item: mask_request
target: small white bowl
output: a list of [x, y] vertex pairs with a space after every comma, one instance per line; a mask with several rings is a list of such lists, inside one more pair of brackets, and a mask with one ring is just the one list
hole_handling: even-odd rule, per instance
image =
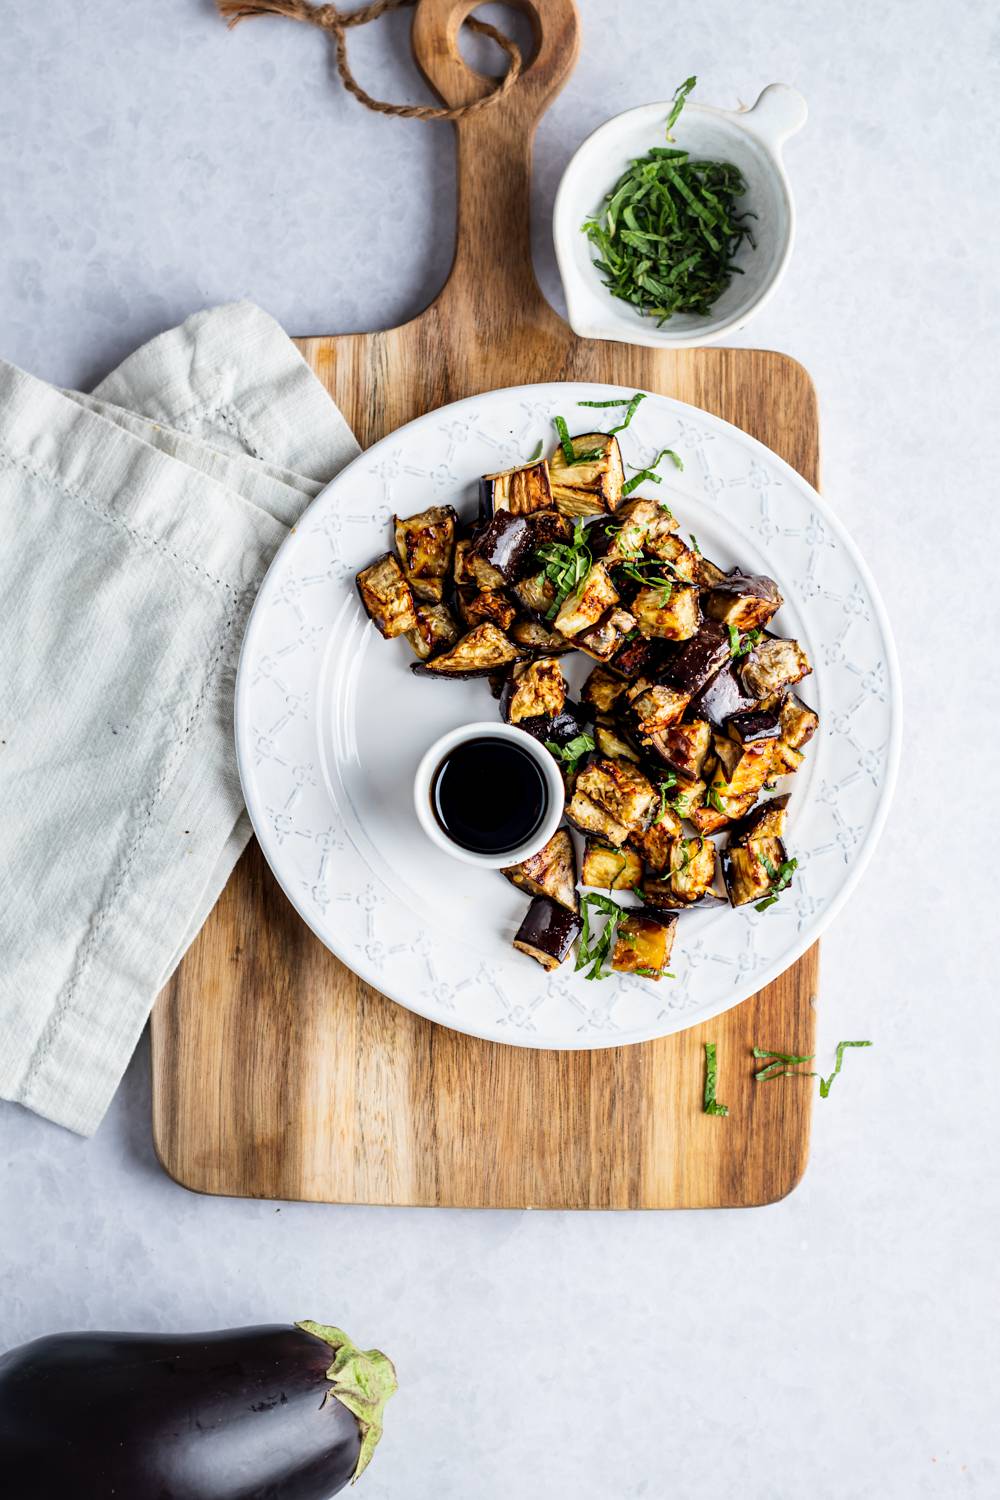
[[[543, 745], [517, 726], [490, 720], [467, 724], [445, 734], [432, 744], [420, 761], [414, 780], [414, 805], [419, 823], [429, 838], [443, 850], [459, 860], [484, 868], [505, 868], [518, 863], [539, 852], [553, 835], [561, 822], [565, 806], [565, 790], [562, 775], [555, 759]], [[496, 855], [481, 854], [461, 846], [448, 837], [434, 814], [431, 797], [433, 781], [438, 768], [445, 757], [460, 744], [469, 740], [486, 737], [513, 741], [532, 756], [542, 773], [548, 793], [546, 816], [533, 838], [515, 849]]]
[[676, 314], [661, 326], [609, 293], [593, 263], [593, 247], [580, 226], [603, 206], [604, 197], [633, 159], [644, 156], [652, 146], [667, 144], [664, 131], [671, 101], [640, 106], [610, 119], [583, 142], [566, 168], [556, 196], [553, 219], [554, 243], [572, 328], [580, 337], [618, 341], [653, 347], [697, 347], [742, 329], [772, 296], [787, 266], [794, 240], [795, 212], [789, 183], [781, 158], [781, 147], [807, 120], [807, 105], [802, 95], [790, 86], [777, 83], [766, 87], [750, 110], [726, 111], [688, 102], [672, 131], [676, 145], [694, 158], [727, 160], [738, 166], [748, 186], [742, 205], [758, 215], [752, 223], [756, 249], [743, 242], [735, 260], [745, 273], [736, 275], [709, 315]]

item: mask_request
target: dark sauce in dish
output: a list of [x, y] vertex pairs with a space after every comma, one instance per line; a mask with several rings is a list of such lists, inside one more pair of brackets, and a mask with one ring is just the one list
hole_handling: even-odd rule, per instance
[[511, 740], [483, 735], [458, 745], [440, 762], [430, 788], [431, 803], [436, 819], [446, 834], [461, 847], [482, 854], [493, 855], [515, 850], [539, 830], [546, 814], [548, 797], [546, 780], [533, 756]]

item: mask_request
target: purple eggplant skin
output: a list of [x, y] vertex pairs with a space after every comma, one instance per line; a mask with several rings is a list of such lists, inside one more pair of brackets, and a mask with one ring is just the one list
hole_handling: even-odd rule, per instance
[[577, 702], [567, 700], [560, 714], [553, 716], [542, 715], [521, 720], [517, 727], [543, 743], [548, 739], [561, 747], [588, 732], [588, 726], [592, 724], [593, 716], [587, 707]]
[[703, 623], [694, 636], [682, 643], [679, 649], [668, 658], [656, 680], [693, 696], [700, 693], [731, 660], [731, 650], [729, 634], [725, 626], [708, 621]]
[[331, 1392], [328, 1372], [336, 1350], [322, 1339], [296, 1326], [269, 1325], [198, 1334], [172, 1336], [113, 1333], [56, 1334], [20, 1347], [0, 1358], [0, 1488], [8, 1500], [106, 1500], [114, 1495], [126, 1500], [326, 1500], [352, 1481], [362, 1451], [360, 1421]]
[[534, 534], [527, 518], [504, 510], [496, 512], [485, 526], [476, 532], [471, 551], [493, 568], [508, 582], [516, 581], [524, 572], [534, 550]]
[[730, 718], [756, 707], [757, 700], [745, 693], [734, 668], [731, 664], [720, 671], [692, 700], [688, 710], [695, 717], [706, 719], [714, 728], [721, 729]]

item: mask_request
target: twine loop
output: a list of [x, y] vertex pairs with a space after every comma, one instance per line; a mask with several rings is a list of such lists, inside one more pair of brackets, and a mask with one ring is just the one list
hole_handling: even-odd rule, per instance
[[491, 92], [480, 99], [465, 105], [450, 107], [395, 104], [375, 99], [358, 84], [351, 71], [347, 55], [346, 33], [349, 28], [363, 25], [390, 11], [412, 6], [417, 0], [378, 0], [351, 11], [342, 11], [332, 4], [315, 5], [306, 0], [216, 0], [217, 8], [231, 29], [244, 20], [263, 15], [277, 15], [312, 25], [329, 33], [334, 40], [337, 71], [346, 89], [366, 107], [376, 112], [397, 117], [430, 120], [456, 120], [490, 107], [505, 97], [522, 72], [522, 58], [518, 46], [495, 27], [472, 16], [466, 17], [464, 24], [472, 30], [495, 41], [510, 58], [507, 71]]

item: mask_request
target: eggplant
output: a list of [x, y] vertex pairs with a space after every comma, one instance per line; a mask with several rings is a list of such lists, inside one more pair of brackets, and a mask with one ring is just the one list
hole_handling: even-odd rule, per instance
[[709, 589], [728, 576], [726, 571], [704, 556], [699, 555], [698, 562], [697, 580], [704, 591]]
[[713, 745], [719, 764], [717, 779], [721, 777], [725, 784], [720, 790], [724, 796], [738, 797], [750, 792], [759, 793], [770, 775], [774, 749], [778, 739], [773, 735], [749, 740], [745, 743], [728, 736], [714, 734]]
[[616, 721], [605, 716], [598, 716], [595, 721], [594, 736], [596, 747], [599, 753], [606, 757], [628, 759], [638, 763], [641, 758], [639, 752], [630, 739], [625, 738], [623, 731]]
[[747, 842], [728, 846], [723, 855], [723, 868], [725, 881], [731, 905], [737, 907], [761, 900], [772, 891], [778, 873], [788, 859], [782, 838], [769, 836], [751, 839]]
[[784, 794], [760, 804], [746, 817], [731, 829], [729, 837], [729, 848], [748, 844], [757, 839], [766, 838], [782, 838], [785, 831], [786, 813], [790, 799], [789, 795]]
[[655, 679], [668, 651], [672, 649], [666, 642], [643, 637], [636, 628], [635, 636], [624, 643], [612, 659], [610, 664], [614, 671], [629, 679], [642, 675]]
[[765, 576], [745, 574], [738, 568], [715, 581], [714, 585], [706, 594], [704, 601], [705, 612], [708, 617], [741, 631], [747, 631], [765, 626], [784, 602], [775, 580]]
[[567, 695], [567, 684], [557, 660], [550, 658], [538, 658], [526, 666], [515, 668], [508, 679], [501, 697], [501, 713], [506, 722], [517, 725], [526, 719], [541, 717], [555, 718], [563, 711]]
[[[726, 778], [724, 765], [713, 755], [708, 763], [704, 774], [705, 788], [704, 799], [687, 814], [699, 834], [708, 835], [717, 832], [740, 819], [750, 812], [757, 800], [766, 775], [766, 766], [756, 765], [755, 775], [760, 777], [759, 785], [740, 792], [735, 791]], [[759, 753], [755, 748], [747, 753], [753, 758], [745, 771], [748, 776], [754, 771], [756, 758]], [[717, 744], [727, 744], [721, 737], [717, 737]], [[738, 747], [734, 747], [738, 755], [742, 754]]]
[[396, 555], [387, 552], [356, 575], [356, 584], [363, 607], [378, 631], [387, 640], [416, 630], [418, 626], [414, 597]]
[[645, 550], [648, 555], [669, 565], [669, 571], [678, 578], [694, 583], [699, 584], [699, 559], [696, 553], [685, 545], [681, 538], [671, 529], [666, 529], [662, 525], [652, 530], [646, 541]]
[[587, 542], [593, 557], [602, 559], [608, 566], [640, 558], [648, 534], [657, 524], [663, 513], [657, 502], [646, 499], [636, 499], [621, 504], [614, 515], [596, 521], [587, 529]]
[[520, 660], [521, 653], [495, 625], [485, 621], [467, 633], [449, 650], [428, 661], [411, 663], [411, 669], [415, 674], [458, 679], [489, 675]]
[[796, 640], [767, 636], [743, 661], [738, 670], [742, 684], [746, 691], [758, 699], [783, 691], [811, 673], [812, 668], [806, 653]]
[[359, 1351], [339, 1329], [309, 1322], [184, 1335], [110, 1333], [58, 1334], [36, 1340], [0, 1357], [0, 1447], [3, 1490], [13, 1500], [109, 1500], [260, 1500], [326, 1500], [363, 1472], [381, 1436], [384, 1406], [397, 1387], [393, 1365], [379, 1350]]
[[701, 777], [696, 780], [680, 777], [672, 789], [671, 806], [680, 818], [691, 819], [695, 809], [703, 804], [707, 788], [705, 782]]
[[647, 906], [666, 911], [686, 911], [727, 904], [727, 896], [710, 889], [693, 899], [685, 899], [675, 896], [670, 880], [651, 879], [647, 877], [642, 887]]
[[696, 636], [702, 621], [699, 591], [696, 585], [677, 583], [667, 589], [655, 586], [641, 588], [628, 606], [635, 616], [641, 633], [646, 636], [674, 641], [684, 641]]
[[502, 510], [518, 515], [527, 515], [537, 511], [551, 510], [554, 503], [550, 484], [548, 462], [543, 458], [538, 461], [498, 473], [483, 476], [480, 481], [480, 514], [485, 519], [489, 519]]
[[625, 974], [640, 974], [644, 977], [659, 980], [670, 960], [678, 920], [676, 916], [646, 909], [640, 911], [630, 912], [619, 922], [611, 966], [613, 971]]
[[[567, 816], [587, 831], [600, 833], [601, 829], [588, 826], [579, 816], [578, 798], [601, 809], [609, 823], [630, 833], [637, 832], [648, 825], [658, 800], [657, 794], [650, 782], [638, 767], [630, 761], [600, 757], [589, 764], [576, 778], [573, 797], [567, 809]], [[625, 839], [609, 834], [609, 842], [619, 846]], [[590, 817], [589, 809], [585, 809], [585, 817]]]
[[[731, 660], [731, 649], [729, 635], [725, 627], [714, 622], [706, 622], [681, 648], [669, 655], [659, 676], [661, 680], [693, 697], [699, 694]], [[700, 708], [698, 716], [709, 717]]]
[[688, 695], [666, 684], [651, 682], [647, 679], [641, 678], [628, 688], [626, 695], [629, 720], [640, 740], [645, 743], [654, 735], [662, 732], [681, 721], [688, 706]]
[[469, 555], [472, 544], [472, 538], [462, 538], [456, 542], [453, 559], [453, 578], [455, 587], [460, 590], [464, 589], [473, 590], [478, 587], [476, 579], [469, 570]]
[[443, 599], [445, 582], [452, 566], [458, 519], [456, 512], [450, 505], [430, 508], [409, 518], [394, 517], [394, 532], [396, 548], [407, 580], [416, 598], [429, 603], [439, 603]]
[[798, 769], [804, 759], [803, 747], [810, 741], [819, 725], [818, 715], [793, 693], [789, 693], [781, 700], [779, 713], [780, 727], [780, 738], [774, 752], [773, 771], [775, 775], [792, 774]]
[[781, 729], [780, 712], [774, 709], [765, 710], [759, 708], [731, 715], [726, 723], [726, 731], [730, 738], [744, 745], [767, 739], [776, 740], [780, 737]]
[[550, 613], [554, 617], [557, 596], [554, 584], [543, 572], [531, 574], [514, 585], [511, 592], [525, 611], [548, 626]]
[[618, 849], [625, 844], [630, 832], [628, 826], [617, 820], [610, 811], [599, 802], [592, 799], [588, 793], [580, 788], [578, 778], [571, 798], [566, 808], [566, 818], [580, 831], [589, 835], [593, 834], [601, 841]]
[[545, 896], [535, 896], [513, 940], [513, 947], [533, 958], [548, 971], [554, 970], [565, 960], [581, 930], [581, 919], [563, 906]]
[[476, 532], [465, 559], [465, 569], [480, 589], [499, 589], [521, 578], [534, 551], [533, 533], [527, 519], [500, 509], [485, 526]]
[[572, 649], [572, 643], [557, 632], [548, 630], [544, 625], [533, 619], [519, 619], [511, 626], [508, 633], [512, 641], [525, 652], [534, 655], [557, 655], [564, 654]]
[[420, 660], [427, 660], [438, 652], [455, 644], [459, 638], [460, 631], [448, 606], [441, 604], [416, 604], [415, 609], [417, 624], [415, 629], [408, 632], [406, 637]]
[[576, 887], [577, 881], [576, 855], [572, 837], [566, 828], [559, 828], [541, 851], [516, 865], [504, 868], [501, 873], [516, 886], [534, 896], [546, 897], [576, 914], [579, 910], [579, 900]]
[[[713, 728], [721, 729], [732, 716], [746, 711], [754, 707], [758, 701], [744, 690], [734, 667], [731, 662], [707, 682], [705, 686], [692, 698], [690, 709], [692, 714], [709, 722]], [[728, 656], [728, 641], [726, 641], [726, 651]]]
[[[614, 512], [620, 503], [625, 474], [616, 436], [603, 433], [587, 433], [570, 439], [576, 461], [570, 464], [560, 445], [549, 462], [551, 488], [556, 507], [561, 513], [574, 517]], [[593, 455], [581, 461], [584, 454]]]
[[657, 901], [657, 890], [651, 896], [647, 887], [647, 894], [654, 903], [679, 907], [688, 907], [711, 893], [715, 882], [717, 866], [715, 845], [706, 836], [691, 839], [679, 838], [672, 843], [667, 861], [660, 874], [661, 900]]
[[657, 820], [641, 833], [630, 835], [630, 842], [641, 855], [648, 870], [656, 874], [661, 873], [669, 863], [672, 847], [675, 841], [682, 836], [682, 822], [677, 813], [667, 805], [663, 810], [662, 818], [657, 812]]
[[628, 683], [601, 667], [593, 669], [584, 683], [581, 694], [582, 700], [591, 706], [599, 713], [610, 713], [627, 689]]
[[573, 534], [573, 522], [556, 510], [539, 510], [530, 514], [527, 518], [531, 527], [535, 549], [548, 544], [562, 544], [571, 541]]
[[643, 871], [641, 857], [630, 847], [614, 847], [588, 836], [585, 845], [581, 882], [584, 886], [612, 890], [630, 890], [640, 883]]
[[567, 699], [560, 713], [554, 716], [541, 715], [520, 720], [518, 727], [541, 742], [552, 741], [562, 748], [586, 733], [591, 720], [589, 712], [580, 704]]
[[464, 622], [469, 628], [488, 620], [506, 633], [516, 618], [516, 606], [502, 593], [494, 590], [472, 591], [463, 589], [457, 592], [457, 600], [458, 608]]
[[609, 661], [618, 651], [636, 625], [636, 619], [626, 610], [616, 606], [607, 610], [593, 626], [573, 637], [572, 644], [582, 652], [600, 661]]
[[619, 596], [607, 570], [602, 563], [594, 563], [577, 587], [569, 594], [560, 607], [555, 618], [555, 628], [567, 637], [574, 637], [596, 625], [606, 611], [619, 602]]
[[709, 724], [703, 720], [694, 719], [667, 728], [648, 737], [648, 743], [651, 750], [664, 764], [690, 780], [699, 779], [712, 743], [712, 733]]

